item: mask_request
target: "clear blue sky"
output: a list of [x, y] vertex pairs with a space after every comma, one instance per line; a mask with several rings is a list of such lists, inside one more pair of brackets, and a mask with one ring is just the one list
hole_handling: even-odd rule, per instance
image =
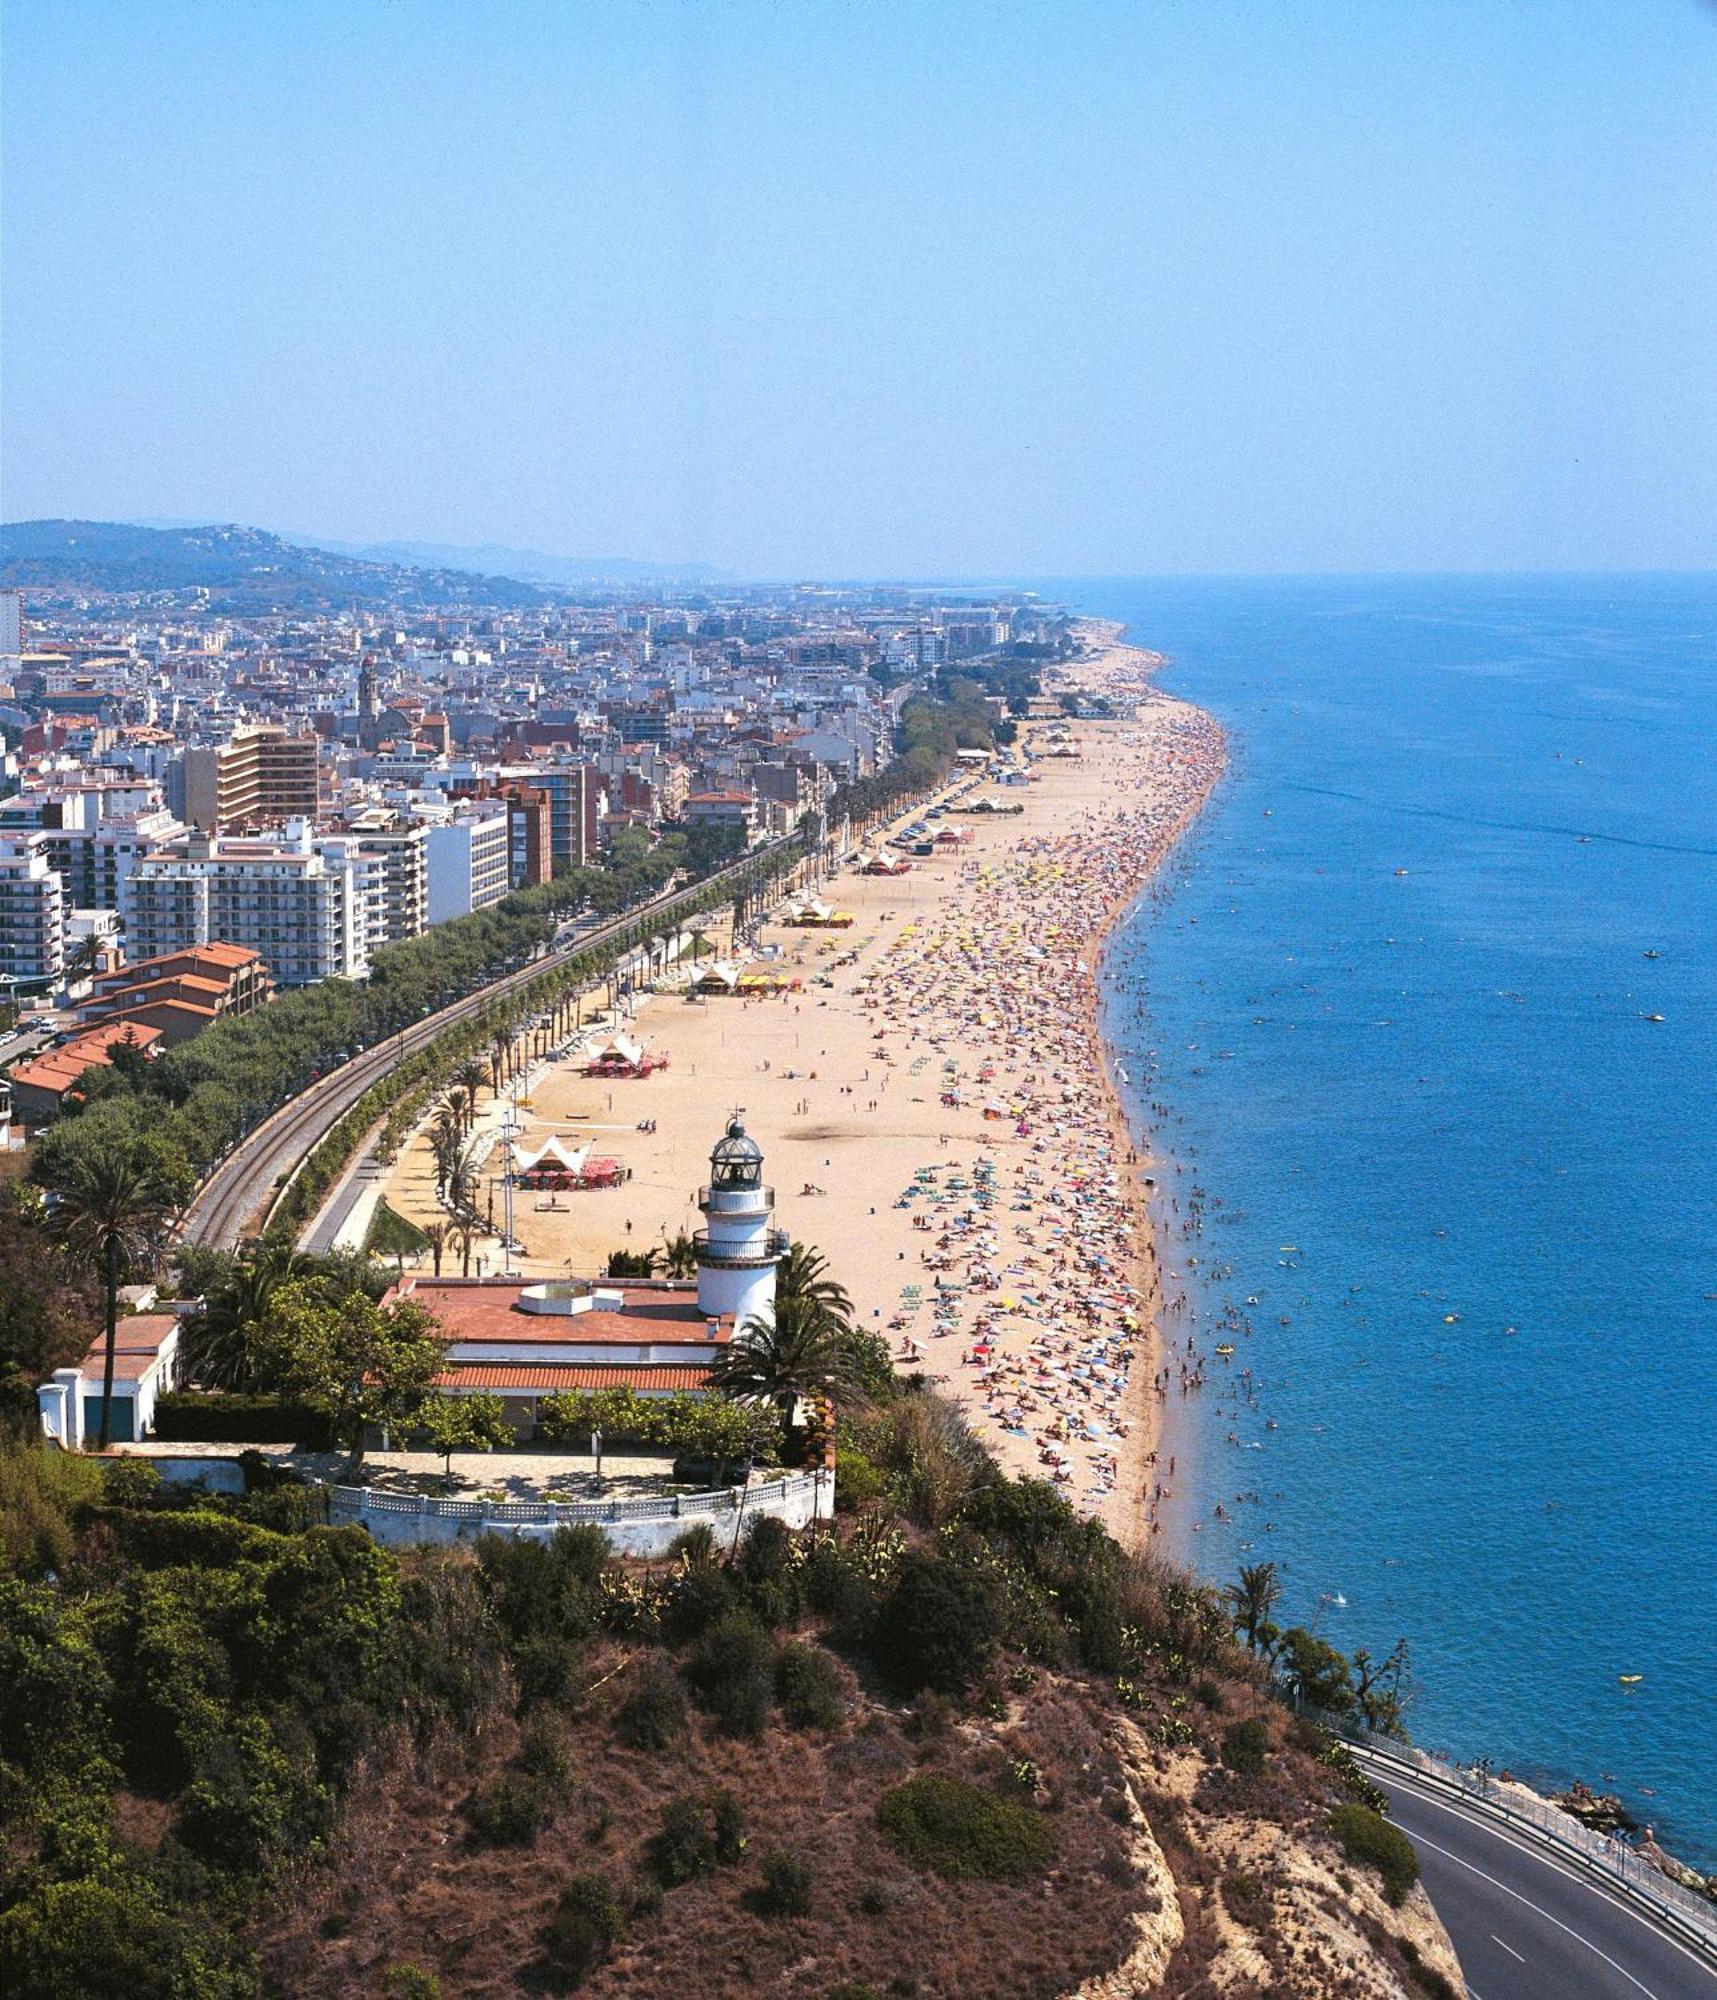
[[497, 540], [564, 553], [707, 560], [758, 575], [1701, 566], [1717, 559], [1717, 10], [1699, 0], [1036, 0], [5, 0], [4, 514], [229, 520], [359, 539]]

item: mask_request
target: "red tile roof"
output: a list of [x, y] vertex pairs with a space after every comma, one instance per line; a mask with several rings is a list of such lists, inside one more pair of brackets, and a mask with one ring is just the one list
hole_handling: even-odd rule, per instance
[[437, 1386], [445, 1389], [559, 1392], [625, 1387], [640, 1391], [694, 1392], [705, 1386], [708, 1370], [697, 1366], [581, 1364], [554, 1366], [458, 1366], [437, 1378]]
[[110, 1065], [109, 1052], [113, 1045], [129, 1038], [141, 1052], [161, 1037], [161, 1029], [143, 1022], [123, 1021], [97, 1027], [78, 1035], [61, 1047], [15, 1067], [11, 1073], [11, 1082], [61, 1095], [73, 1086], [86, 1068]]
[[[145, 1365], [156, 1358], [168, 1337], [180, 1324], [178, 1316], [172, 1313], [130, 1315], [117, 1321], [115, 1344], [116, 1366], [121, 1361]], [[105, 1334], [93, 1341], [82, 1365], [87, 1369], [93, 1364], [98, 1369], [104, 1365]]]
[[623, 1311], [592, 1308], [574, 1314], [536, 1313], [519, 1309], [519, 1293], [542, 1280], [472, 1280], [412, 1275], [390, 1290], [386, 1303], [408, 1298], [432, 1312], [449, 1341], [461, 1343], [568, 1344], [726, 1343], [732, 1337], [732, 1317], [717, 1320], [712, 1338], [709, 1317], [698, 1307], [694, 1282], [672, 1287], [602, 1286], [622, 1294]]

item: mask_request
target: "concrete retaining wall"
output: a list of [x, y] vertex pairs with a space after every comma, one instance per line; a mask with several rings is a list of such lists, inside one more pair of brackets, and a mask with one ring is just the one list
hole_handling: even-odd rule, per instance
[[546, 1539], [563, 1526], [586, 1523], [600, 1527], [618, 1554], [641, 1557], [664, 1555], [676, 1538], [700, 1522], [708, 1522], [718, 1534], [732, 1536], [741, 1516], [769, 1515], [797, 1529], [833, 1515], [834, 1473], [825, 1471], [703, 1494], [615, 1502], [519, 1503], [447, 1500], [346, 1487], [330, 1488], [330, 1521], [362, 1526], [383, 1546], [447, 1544], [493, 1532]]

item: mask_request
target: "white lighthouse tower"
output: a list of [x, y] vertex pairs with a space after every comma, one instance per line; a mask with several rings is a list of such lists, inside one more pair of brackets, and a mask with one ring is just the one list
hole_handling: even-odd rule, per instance
[[762, 1182], [763, 1152], [736, 1116], [711, 1152], [709, 1182], [697, 1199], [708, 1225], [695, 1233], [699, 1306], [708, 1316], [731, 1315], [737, 1327], [750, 1317], [768, 1317], [774, 1306], [777, 1264], [790, 1247], [786, 1233], [773, 1227], [773, 1190]]

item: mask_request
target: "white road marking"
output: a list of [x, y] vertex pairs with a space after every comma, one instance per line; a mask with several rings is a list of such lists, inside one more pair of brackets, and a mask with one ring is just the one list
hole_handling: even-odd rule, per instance
[[1691, 1961], [1703, 1973], [1709, 1975], [1709, 1961], [1671, 1933], [1663, 1929], [1620, 1894], [1613, 1895], [1540, 1844], [1526, 1841], [1518, 1832], [1487, 1815], [1463, 1809], [1464, 1802], [1449, 1801], [1431, 1789], [1416, 1786], [1398, 1772], [1385, 1768], [1380, 1774], [1386, 1782], [1395, 1784], [1416, 1804], [1433, 1807], [1500, 1842], [1591, 1893], [1601, 1896], [1609, 1907], [1630, 1918], [1650, 1932], [1658, 1943], [1667, 1945]]
[[1524, 1963], [1525, 1957], [1493, 1932], [1490, 1938], [1519, 1962]]
[[1414, 1842], [1428, 1847], [1490, 1883], [1546, 1920], [1587, 1948], [1651, 2000], [1661, 2000], [1655, 1993], [1634, 1975], [1576, 1930], [1506, 1883], [1439, 1844], [1420, 1835], [1413, 1835]]

